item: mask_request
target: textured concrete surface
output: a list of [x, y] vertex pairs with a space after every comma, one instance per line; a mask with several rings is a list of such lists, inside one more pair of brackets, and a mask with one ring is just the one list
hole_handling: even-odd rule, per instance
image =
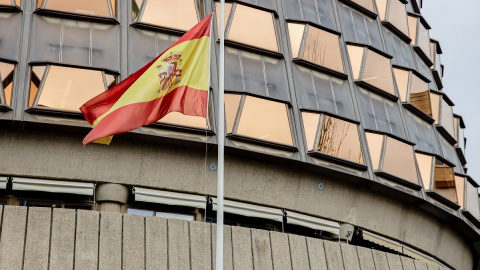
[[341, 247], [342, 257], [344, 264], [344, 266], [345, 270], [360, 270], [359, 257], [357, 253], [357, 251], [356, 246], [351, 245], [347, 244], [341, 244], [340, 247]]
[[269, 270], [273, 269], [272, 254], [270, 240], [270, 235], [268, 231], [256, 229], [251, 229], [252, 237], [252, 245], [253, 261], [254, 269], [262, 269]]
[[402, 264], [401, 261], [400, 256], [393, 254], [387, 253], [387, 259], [389, 267], [390, 270], [403, 270]]
[[167, 219], [159, 217], [145, 217], [145, 233], [146, 259], [146, 270], [167, 269], [168, 265], [168, 256], [167, 223]]
[[362, 247], [356, 247], [360, 265], [360, 267], [362, 270], [371, 269], [375, 269], [375, 265], [373, 257], [372, 251], [373, 250]]
[[99, 261], [99, 270], [114, 270], [121, 269], [122, 265], [122, 214], [117, 213], [105, 212], [100, 212], [100, 218]]
[[379, 270], [388, 269], [389, 269], [389, 267], [386, 255], [385, 253], [380, 251], [374, 250], [372, 250], [375, 265], [375, 269]]
[[[414, 205], [402, 202], [365, 186], [353, 186], [342, 179], [329, 177], [305, 170], [298, 170], [297, 165], [281, 164], [234, 156], [227, 154], [225, 168], [225, 198], [289, 209], [341, 222], [349, 223], [405, 243], [438, 257], [458, 269], [471, 269], [473, 265], [473, 255], [469, 245], [460, 233], [443, 221], [433, 216]], [[82, 137], [76, 134], [4, 129], [0, 133], [2, 144], [2, 156], [9, 156], [0, 163], [0, 174], [18, 176], [97, 182], [106, 182], [203, 194], [205, 189], [204, 181], [198, 181], [198, 175], [204, 175], [205, 165], [204, 148], [183, 148], [180, 152], [178, 146], [158, 143], [117, 139], [110, 147], [92, 144], [85, 148], [78, 147]], [[216, 195], [216, 172], [207, 171], [207, 194]], [[121, 198], [102, 197], [102, 188], [99, 184], [98, 200], [106, 199], [125, 202], [125, 195]], [[100, 204], [100, 210], [119, 212], [119, 208]], [[216, 153], [207, 156], [207, 163], [215, 162]], [[324, 185], [324, 190], [318, 190], [316, 186], [320, 180]], [[325, 205], [335, 205], [335, 207], [325, 207]]]
[[414, 261], [415, 269], [418, 270], [428, 270], [427, 264], [424, 262], [417, 260]]
[[49, 269], [53, 269], [64, 270], [73, 269], [74, 255], [76, 215], [76, 211], [72, 209], [58, 209], [54, 208], [52, 218], [52, 228], [50, 248], [50, 258]]
[[114, 183], [103, 183], [98, 185], [96, 189], [96, 200], [99, 202], [115, 202], [121, 204], [125, 204], [127, 201], [131, 190], [127, 187], [126, 186]]
[[328, 269], [336, 269], [341, 270], [345, 269], [344, 266], [341, 251], [340, 245], [338, 242], [334, 242], [324, 241], [324, 245], [327, 263]]
[[210, 270], [212, 266], [211, 257], [211, 252], [212, 248], [211, 243], [211, 224], [203, 222], [189, 222], [190, 230], [190, 242], [191, 270]]
[[306, 238], [307, 241], [308, 253], [310, 261], [310, 269], [313, 270], [320, 270], [327, 269], [327, 263], [326, 261], [324, 245], [322, 240], [311, 238]]
[[174, 219], [168, 219], [167, 223], [168, 233], [168, 269], [177, 270], [190, 269], [190, 258], [189, 235], [189, 226], [187, 221]]
[[30, 207], [28, 213], [28, 221], [26, 235], [25, 248], [24, 269], [32, 269], [44, 270], [48, 269], [49, 258], [50, 238], [52, 210], [50, 208]]
[[234, 270], [244, 270], [253, 269], [253, 261], [251, 245], [251, 232], [249, 228], [237, 227], [232, 227], [232, 242], [233, 260]]
[[100, 217], [99, 212], [93, 211], [81, 210], [77, 210], [77, 222], [75, 244], [75, 257], [74, 270], [96, 270], [98, 267], [98, 252], [99, 230], [99, 221]]
[[289, 246], [288, 235], [283, 233], [275, 232], [270, 232], [270, 237], [272, 248], [273, 266], [275, 270], [292, 269], [292, 265], [291, 263]]
[[[233, 268], [233, 263], [232, 238], [231, 227], [229, 226], [225, 226], [223, 231], [224, 233], [224, 240], [223, 244], [224, 254], [224, 270], [232, 270]], [[216, 238], [217, 226], [216, 224], [212, 224], [212, 240], [213, 238], [212, 245], [212, 265], [214, 270], [216, 269]]]
[[290, 250], [292, 265], [292, 269], [295, 270], [309, 269], [310, 268], [307, 247], [306, 242], [306, 238], [302, 236], [294, 235], [289, 234], [289, 239]]
[[135, 215], [123, 215], [123, 235], [122, 256], [123, 270], [144, 270], [145, 268], [145, 219], [143, 216]]
[[9, 206], [4, 206], [3, 211], [2, 231], [0, 241], [0, 269], [5, 270], [9, 269], [14, 270], [21, 269], [23, 262], [24, 245], [27, 216], [27, 207]]
[[404, 270], [416, 270], [415, 267], [414, 261], [406, 257], [400, 256], [401, 262]]

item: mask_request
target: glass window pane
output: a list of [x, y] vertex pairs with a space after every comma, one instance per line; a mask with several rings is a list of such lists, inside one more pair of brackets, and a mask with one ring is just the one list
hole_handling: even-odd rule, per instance
[[334, 98], [336, 110], [336, 114], [351, 118], [355, 118], [352, 99], [349, 85], [348, 81], [339, 79], [334, 77], [330, 77], [333, 88]]
[[22, 24], [22, 19], [23, 13], [12, 13], [0, 12], [0, 57], [11, 59], [18, 59], [18, 54], [20, 39], [20, 35], [22, 32], [21, 28]]
[[370, 45], [374, 47], [383, 51], [383, 47], [380, 35], [380, 32], [376, 20], [369, 17], [364, 16], [365, 22], [367, 26], [370, 41]]
[[318, 151], [329, 155], [334, 156], [354, 162], [363, 164], [363, 158], [360, 143], [357, 126], [356, 124], [351, 123], [325, 115], [323, 120], [319, 143], [318, 147]]
[[11, 105], [12, 88], [13, 84], [14, 66], [15, 65], [6, 63], [0, 62], [0, 77], [1, 79], [5, 97], [6, 105]]
[[352, 10], [351, 16], [352, 15], [355, 26], [356, 35], [357, 39], [357, 42], [366, 44], [370, 44], [371, 42], [370, 41], [368, 32], [365, 18], [363, 15], [356, 11]]
[[410, 72], [405, 70], [394, 68], [393, 69], [396, 83], [398, 92], [399, 92], [400, 98], [402, 102], [406, 102], [407, 100], [408, 85], [409, 77]]
[[348, 52], [351, 66], [354, 79], [358, 79], [360, 75], [360, 71], [361, 69], [364, 52], [364, 47], [355, 46], [347, 45]]
[[310, 113], [306, 112], [302, 112], [302, 116], [307, 146], [308, 151], [315, 149], [315, 145], [314, 145], [320, 117], [320, 114]]
[[428, 115], [432, 117], [432, 108], [430, 100], [430, 96], [428, 83], [425, 82], [419, 78], [414, 74], [411, 75], [410, 94], [410, 103], [423, 112]]
[[234, 16], [231, 25], [227, 38], [234, 41], [273, 51], [279, 51], [275, 31], [273, 14], [268, 12], [263, 11], [245, 6], [237, 4], [235, 10]]
[[44, 107], [66, 110], [79, 111], [79, 108], [88, 100], [105, 91], [104, 81], [101, 71], [83, 69], [71, 68], [59, 66], [50, 66], [50, 69], [47, 75], [37, 106]]
[[239, 106], [241, 99], [241, 95], [227, 94], [226, 93], [224, 97], [225, 107], [225, 115], [226, 127], [227, 133], [232, 133]]
[[364, 127], [372, 129], [377, 129], [376, 121], [370, 96], [370, 93], [366, 90], [365, 89], [356, 87], [357, 91], [357, 98], [359, 103], [360, 109], [361, 107], [360, 112], [362, 116], [362, 122], [364, 126]]
[[10, 0], [0, 0], [0, 5], [12, 5], [12, 1]]
[[179, 214], [175, 213], [160, 212], [156, 212], [155, 216], [160, 217], [176, 219], [178, 219], [190, 221], [194, 221], [194, 216], [192, 215]]
[[411, 140], [416, 143], [415, 148], [421, 150], [432, 153], [440, 155], [439, 147], [436, 138], [433, 126], [416, 116], [414, 114], [407, 110], [405, 116]]
[[187, 31], [199, 22], [196, 8], [195, 1], [191, 0], [148, 0], [143, 11], [143, 14], [141, 18], [141, 22], [172, 28], [183, 30]]
[[326, 111], [331, 112], [336, 114], [337, 112], [336, 110], [335, 99], [331, 83], [331, 77], [325, 74], [313, 71], [312, 72], [313, 80], [314, 84], [315, 96], [317, 100], [318, 107], [317, 109]]
[[242, 58], [242, 62], [244, 78], [245, 88], [246, 91], [251, 92], [265, 96], [268, 96], [267, 92], [265, 82], [263, 61], [261, 55], [243, 51], [241, 52]]
[[282, 4], [285, 13], [285, 17], [289, 19], [296, 19], [305, 21], [309, 21], [332, 29], [336, 29], [335, 19], [334, 17], [332, 4], [330, 0], [298, 0], [296, 1], [283, 1]]
[[390, 137], [387, 137], [386, 146], [384, 157], [383, 166], [382, 170], [385, 172], [409, 181], [413, 183], [418, 184], [418, 180], [414, 155], [413, 147]]
[[430, 97], [432, 108], [432, 118], [435, 120], [434, 124], [438, 124], [439, 123], [440, 113], [440, 99], [441, 99], [440, 95], [434, 93], [430, 93]]
[[386, 19], [387, 4], [388, 0], [375, 0], [378, 12], [378, 14], [380, 17], [380, 18], [382, 21]]
[[465, 197], [465, 181], [466, 181], [464, 177], [462, 177], [455, 175], [455, 185], [457, 194], [458, 204], [461, 208], [461, 209], [465, 209], [464, 201]]
[[416, 39], [417, 31], [418, 18], [416, 18], [412, 16], [408, 16], [407, 21], [408, 19], [409, 32], [409, 36], [412, 40], [412, 44], [414, 44], [415, 45], [417, 41]]
[[244, 78], [242, 70], [241, 61], [242, 58], [239, 50], [229, 47], [225, 47], [225, 88], [230, 90], [245, 91], [244, 82]]
[[479, 197], [478, 193], [477, 188], [473, 186], [470, 182], [466, 181], [466, 194], [465, 207], [473, 216], [477, 218], [480, 216], [479, 201], [478, 197]]
[[110, 12], [107, 0], [84, 0], [80, 1], [70, 0], [48, 0], [44, 8], [48, 9], [65, 11], [68, 12], [83, 14], [96, 16], [100, 16], [111, 17]]
[[290, 40], [290, 44], [293, 58], [297, 58], [301, 56], [299, 56], [299, 52], [304, 32], [305, 26], [304, 24], [290, 23], [288, 23], [288, 27]]
[[428, 57], [431, 55], [430, 52], [430, 42], [429, 31], [424, 27], [422, 23], [419, 23], [418, 28], [418, 33], [417, 31], [418, 36], [416, 45], [418, 45], [425, 55]]
[[352, 10], [346, 6], [339, 2], [338, 7], [338, 11], [342, 28], [342, 32], [346, 41], [357, 41], [357, 39], [355, 31], [355, 27], [352, 15]]
[[461, 165], [458, 159], [458, 156], [455, 149], [454, 148], [441, 134], [437, 133], [438, 135], [439, 142], [441, 146], [443, 157], [455, 165], [454, 170], [455, 172], [460, 173], [464, 173]]
[[442, 97], [441, 102], [441, 114], [440, 118], [441, 122], [440, 123], [447, 131], [453, 138], [454, 134], [453, 117], [453, 109]]
[[281, 103], [248, 96], [246, 96], [245, 101], [237, 131], [238, 134], [263, 140], [275, 142], [289, 145], [293, 145], [293, 141], [291, 133], [286, 104]]
[[391, 69], [390, 60], [370, 50], [367, 50], [365, 65], [363, 73], [362, 81], [363, 81], [395, 96], [395, 91], [394, 91], [392, 74]]
[[143, 0], [132, 0], [132, 21], [135, 21], [137, 19], [140, 12], [141, 7], [143, 2]]
[[416, 158], [421, 177], [423, 184], [424, 189], [426, 190], [430, 190], [431, 181], [432, 167], [433, 157], [432, 156], [416, 153]]
[[455, 181], [453, 168], [445, 165], [442, 163], [437, 161], [435, 168], [434, 181], [434, 191], [451, 201], [455, 203], [458, 203], [456, 191]]
[[373, 5], [373, 1], [371, 0], [352, 0], [350, 1], [354, 2], [359, 5], [372, 12], [375, 12]]
[[406, 8], [404, 3], [403, 3], [398, 0], [390, 0], [389, 10], [388, 17], [387, 21], [389, 22], [404, 34], [409, 37]]
[[372, 164], [374, 170], [378, 170], [379, 168], [380, 160], [382, 149], [384, 136], [379, 134], [372, 133], [366, 132], [366, 137]]
[[33, 66], [32, 69], [31, 78], [31, 82], [29, 98], [29, 107], [33, 106], [34, 101], [38, 91], [38, 88], [43, 77], [44, 71], [45, 73], [46, 66]]
[[39, 207], [57, 208], [61, 208], [61, 202], [49, 201], [28, 200], [27, 200], [20, 200], [19, 204], [20, 206]]
[[206, 119], [202, 117], [196, 116], [185, 115], [181, 113], [177, 112], [170, 112], [159, 121], [157, 122], [164, 123], [172, 124], [202, 128], [207, 128], [207, 126]]
[[302, 58], [306, 60], [342, 73], [344, 72], [340, 49], [338, 36], [334, 34], [325, 31], [314, 27], [309, 25], [307, 36], [305, 41], [304, 50]]
[[74, 63], [79, 65], [88, 66], [90, 63], [90, 40], [91, 24], [88, 22], [76, 21], [68, 20], [64, 20], [61, 30], [62, 32], [62, 41], [60, 45], [61, 51], [61, 58], [62, 62], [70, 63]]
[[140, 209], [128, 208], [127, 211], [128, 214], [132, 214], [144, 216], [154, 216], [154, 211]]

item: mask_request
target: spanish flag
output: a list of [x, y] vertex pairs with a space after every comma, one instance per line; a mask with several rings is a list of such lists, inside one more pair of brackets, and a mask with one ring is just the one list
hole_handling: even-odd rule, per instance
[[87, 121], [94, 127], [83, 140], [84, 146], [91, 142], [98, 140], [108, 143], [113, 135], [131, 131], [144, 125], [148, 125], [156, 122], [171, 112], [179, 112], [186, 115], [199, 116], [206, 118], [209, 82], [210, 34], [212, 13], [190, 30], [164, 52], [158, 56], [145, 66], [115, 86], [86, 102], [80, 109]]

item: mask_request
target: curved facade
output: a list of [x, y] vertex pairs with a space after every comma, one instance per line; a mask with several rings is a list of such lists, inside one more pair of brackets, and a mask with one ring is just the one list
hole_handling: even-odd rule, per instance
[[[418, 1], [382, 0], [247, 0], [226, 3], [225, 96], [226, 135], [225, 194], [227, 201], [226, 220], [229, 225], [256, 228], [349, 243], [456, 269], [472, 269], [478, 266], [480, 215], [477, 184], [466, 172], [464, 124], [461, 116], [454, 114], [453, 104], [442, 84], [441, 44], [428, 36], [430, 27], [422, 16]], [[216, 1], [143, 0], [119, 1], [0, 0], [0, 128], [0, 157], [1, 202], [6, 205], [55, 207], [160, 216], [214, 223], [216, 206], [216, 118], [218, 31], [215, 24], [212, 46], [210, 111], [207, 124], [203, 118], [171, 114], [154, 125], [116, 136], [110, 146], [92, 144], [83, 149], [80, 142], [90, 129], [77, 109], [86, 101], [127, 77], [175, 42], [182, 34], [215, 9]], [[8, 208], [10, 215], [24, 212], [19, 208]]]

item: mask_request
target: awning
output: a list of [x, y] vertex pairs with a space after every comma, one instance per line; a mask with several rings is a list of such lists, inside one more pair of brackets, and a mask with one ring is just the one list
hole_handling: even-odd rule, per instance
[[197, 208], [205, 209], [206, 205], [206, 197], [204, 196], [173, 192], [158, 190], [136, 187], [134, 187], [132, 191], [135, 196], [134, 197], [135, 201], [169, 205], [182, 206]]
[[336, 222], [306, 215], [301, 214], [290, 211], [287, 211], [287, 223], [300, 226], [311, 228], [317, 230], [328, 232], [338, 235], [340, 234], [340, 223]]
[[19, 178], [15, 177], [12, 181], [12, 190], [29, 191], [38, 191], [45, 192], [62, 193], [75, 194], [82, 195], [93, 196], [95, 187], [94, 183], [81, 182], [67, 181], [45, 180], [26, 178]]
[[8, 180], [9, 179], [5, 176], [0, 176], [0, 189], [6, 189], [7, 184]]
[[[250, 217], [260, 218], [265, 219], [281, 222], [283, 221], [283, 213], [281, 209], [277, 209], [268, 207], [261, 206], [245, 203], [237, 202], [229, 200], [224, 200], [224, 212], [234, 214]], [[216, 211], [217, 209], [217, 199], [213, 197], [213, 210]]]
[[403, 253], [403, 245], [399, 243], [383, 237], [373, 233], [363, 230], [363, 239], [374, 243], [385, 247], [396, 251], [402, 253]]

